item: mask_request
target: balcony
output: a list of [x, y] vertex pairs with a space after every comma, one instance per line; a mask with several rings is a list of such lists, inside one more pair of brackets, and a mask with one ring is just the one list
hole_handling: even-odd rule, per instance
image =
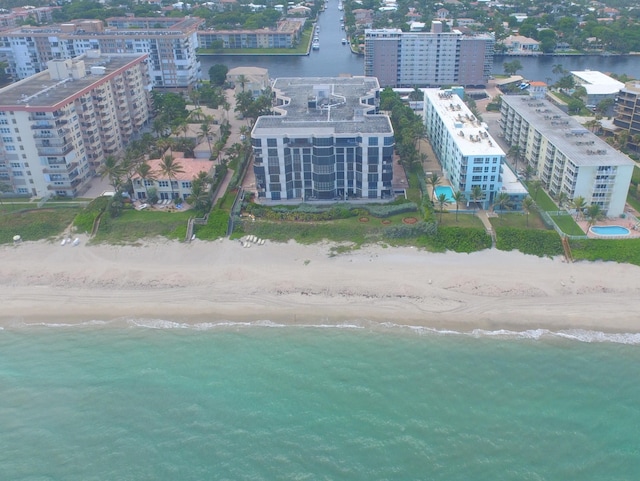
[[57, 147], [38, 147], [38, 154], [42, 156], [62, 156], [66, 155], [72, 151], [73, 151], [73, 144], [68, 144], [63, 146]]

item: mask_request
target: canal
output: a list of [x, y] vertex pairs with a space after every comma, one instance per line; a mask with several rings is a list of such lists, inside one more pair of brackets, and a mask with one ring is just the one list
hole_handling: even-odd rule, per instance
[[[319, 28], [320, 49], [305, 56], [260, 56], [246, 55], [224, 56], [200, 56], [202, 72], [206, 79], [210, 66], [221, 63], [231, 68], [242, 66], [253, 66], [267, 69], [271, 78], [284, 77], [310, 77], [337, 76], [341, 74], [364, 75], [364, 57], [352, 54], [348, 45], [342, 45], [341, 39], [345, 37], [345, 31], [341, 29], [340, 20], [345, 12], [338, 10], [338, 0], [329, 0], [326, 10], [320, 14], [318, 22]], [[600, 56], [596, 55], [576, 56], [552, 56], [516, 57], [495, 55], [492, 71], [494, 75], [504, 74], [503, 63], [518, 59], [524, 68], [516, 72], [529, 80], [536, 80], [554, 83], [559, 77], [551, 71], [556, 64], [561, 64], [565, 70], [596, 70], [628, 75], [634, 78], [640, 79], [640, 56]]]

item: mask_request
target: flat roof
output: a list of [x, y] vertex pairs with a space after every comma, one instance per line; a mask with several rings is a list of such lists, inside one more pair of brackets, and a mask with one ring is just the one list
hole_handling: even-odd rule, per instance
[[636, 165], [631, 159], [612, 147], [578, 122], [577, 120], [567, 114], [547, 100], [533, 98], [529, 96], [515, 96], [503, 95], [501, 100], [519, 113], [528, 123], [545, 137], [559, 150], [577, 166], [592, 166], [601, 165], [605, 166]]
[[452, 139], [458, 147], [463, 156], [473, 155], [505, 156], [504, 152], [489, 133], [485, 125], [476, 118], [464, 103], [459, 96], [448, 90], [434, 89], [424, 89], [425, 95], [442, 120]]
[[[102, 54], [98, 57], [88, 59], [85, 55], [71, 59], [75, 62], [84, 61], [87, 76], [77, 79], [51, 79], [48, 69], [20, 81], [0, 89], [0, 107], [16, 107], [16, 110], [26, 110], [30, 107], [52, 107], [77, 94], [90, 86], [104, 82], [106, 77], [133, 62], [146, 56], [148, 54]], [[104, 74], [98, 75], [92, 74], [90, 68], [94, 66], [104, 67]]]
[[625, 85], [625, 84], [599, 71], [586, 70], [584, 71], [572, 71], [571, 73], [581, 81], [581, 85], [586, 89], [588, 95], [596, 95], [617, 94]]
[[281, 78], [275, 80], [273, 90], [285, 104], [275, 108], [284, 115], [262, 116], [258, 118], [253, 130], [253, 135], [281, 135], [285, 133], [300, 135], [322, 135], [367, 133], [376, 135], [393, 134], [393, 129], [387, 114], [368, 114], [363, 112], [373, 110], [376, 106], [360, 103], [363, 97], [371, 97], [379, 88], [378, 78], [358, 76], [359, 77], [327, 77]]

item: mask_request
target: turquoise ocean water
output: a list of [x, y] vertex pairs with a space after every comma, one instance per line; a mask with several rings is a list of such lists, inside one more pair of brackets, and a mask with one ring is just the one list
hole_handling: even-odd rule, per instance
[[132, 323], [117, 325], [93, 323], [83, 326], [17, 326], [0, 330], [0, 479], [7, 481], [175, 480], [489, 480], [639, 480], [640, 472], [640, 336], [574, 332], [561, 335], [536, 331], [524, 333], [446, 333], [387, 325], [287, 327], [269, 323], [185, 326], [164, 322]]

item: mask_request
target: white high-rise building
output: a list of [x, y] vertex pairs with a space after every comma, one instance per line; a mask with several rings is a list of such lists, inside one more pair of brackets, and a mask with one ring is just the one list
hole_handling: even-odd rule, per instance
[[[440, 162], [445, 178], [450, 182], [454, 192], [462, 192], [468, 202], [475, 200], [488, 209], [500, 193], [508, 193], [513, 208], [518, 209], [522, 200], [527, 194], [526, 190], [506, 164], [504, 152], [488, 132], [486, 128], [471, 112], [458, 96], [450, 90], [425, 89], [424, 114], [427, 135]], [[479, 189], [482, 193], [482, 198], [474, 199], [474, 192]]]
[[623, 213], [630, 181], [635, 163], [625, 155], [612, 147], [547, 100], [525, 96], [510, 96], [504, 95], [501, 102], [501, 126], [506, 141], [511, 145], [519, 146], [525, 163], [534, 169], [537, 176], [553, 198], [562, 192], [571, 200], [579, 196], [584, 198], [588, 204], [598, 204], [607, 216], [617, 216]]
[[399, 29], [365, 29], [365, 75], [377, 77], [382, 87], [436, 87], [450, 85], [475, 86], [485, 86], [491, 74], [495, 39], [491, 34], [464, 35], [459, 31], [443, 32], [441, 22], [434, 21], [430, 32], [403, 32]]
[[9, 185], [14, 193], [39, 197], [56, 196], [74, 197], [84, 192], [106, 156], [118, 154], [135, 133], [139, 132], [149, 120], [149, 83], [146, 54], [128, 55], [102, 55], [97, 51], [90, 51], [79, 58], [49, 61], [47, 70], [0, 89], [0, 182]]

